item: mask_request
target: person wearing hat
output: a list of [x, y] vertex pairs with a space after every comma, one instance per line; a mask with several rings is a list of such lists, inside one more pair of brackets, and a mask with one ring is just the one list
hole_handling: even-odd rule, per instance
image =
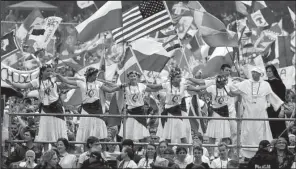
[[248, 168], [250, 169], [261, 168], [265, 167], [268, 168], [275, 169], [277, 168], [276, 161], [277, 160], [275, 154], [270, 152], [271, 148], [271, 145], [269, 141], [267, 140], [262, 140], [259, 144], [259, 146], [258, 150], [255, 155], [255, 156], [251, 158], [248, 164]]
[[[263, 70], [259, 67], [254, 67], [251, 71], [252, 78], [251, 78], [230, 86], [230, 94], [235, 95], [240, 95], [242, 98], [242, 103], [244, 108], [242, 114], [243, 118], [268, 118], [266, 109], [269, 102], [272, 106], [276, 112], [281, 106], [282, 107], [284, 103], [272, 90], [268, 82], [261, 79], [261, 77], [263, 74]], [[242, 121], [242, 130], [241, 143], [244, 145], [258, 145], [260, 141], [265, 139], [268, 140], [272, 140], [272, 135], [270, 127], [268, 121]], [[253, 148], [242, 148], [242, 156], [246, 158], [250, 158], [254, 156], [257, 150]], [[284, 117], [284, 113], [282, 110], [279, 114], [279, 117]]]
[[[57, 78], [63, 82], [74, 86], [78, 86], [80, 88], [82, 97], [82, 107], [81, 114], [98, 114], [102, 115], [104, 113], [100, 98], [101, 98], [100, 94], [100, 90], [110, 93], [120, 90], [124, 86], [122, 85], [111, 88], [106, 86], [101, 82], [97, 81], [97, 77], [100, 70], [92, 67], [88, 67], [85, 73], [85, 77], [80, 80], [74, 80], [69, 78], [65, 78], [59, 74], [55, 74]], [[96, 118], [92, 117], [81, 117], [79, 126], [76, 137], [76, 142], [82, 142], [86, 141], [88, 137], [92, 136], [96, 136], [100, 139], [106, 139], [108, 134], [107, 129], [105, 122], [99, 117]]]

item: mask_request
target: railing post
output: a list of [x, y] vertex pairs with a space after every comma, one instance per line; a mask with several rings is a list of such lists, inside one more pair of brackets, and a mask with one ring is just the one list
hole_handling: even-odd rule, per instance
[[123, 129], [123, 140], [127, 139], [126, 138], [126, 126], [127, 114], [125, 105], [124, 103], [123, 114], [123, 127], [122, 125]]
[[[2, 131], [3, 129], [4, 120], [4, 116], [5, 102], [5, 96], [4, 94], [2, 100], [3, 98], [3, 105], [1, 105], [2, 107], [1, 108], [1, 112], [2, 110], [2, 109], [4, 110], [0, 114], [1, 126]], [[5, 149], [5, 144], [3, 145], [4, 149], [2, 149], [2, 144], [0, 148], [1, 160], [3, 157], [3, 153]], [[0, 140], [4, 140], [2, 139], [3, 135], [2, 137], [2, 132], [1, 130], [0, 136]], [[2, 114], [2, 113], [3, 113], [3, 117]]]
[[241, 102], [238, 102], [237, 117], [238, 118], [237, 121], [237, 151], [236, 149], [237, 153], [237, 156], [238, 160], [240, 159], [240, 155], [241, 141], [241, 125], [242, 121], [241, 116], [241, 111], [240, 113], [241, 109]]
[[[11, 121], [12, 117], [10, 115], [7, 117], [9, 117], [8, 124], [8, 139], [10, 143], [8, 145], [8, 158], [10, 156], [11, 150], [11, 140], [12, 142], [11, 133]], [[12, 97], [8, 98], [9, 104], [9, 115], [11, 113], [12, 113], [11, 102], [11, 98]], [[5, 107], [4, 108], [5, 110]]]

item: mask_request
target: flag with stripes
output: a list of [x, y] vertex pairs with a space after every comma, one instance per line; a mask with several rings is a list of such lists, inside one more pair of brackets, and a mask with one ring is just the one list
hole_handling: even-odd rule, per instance
[[169, 37], [166, 42], [165, 42], [161, 45], [167, 50], [165, 51], [169, 52], [173, 50], [181, 47], [180, 40], [179, 42], [178, 37], [177, 35], [173, 35]]
[[292, 50], [295, 54], [295, 39], [296, 41], [295, 36], [295, 30], [291, 35], [291, 42], [290, 40], [291, 44], [289, 45], [291, 45], [290, 50], [291, 48], [291, 52]]
[[150, 34], [154, 32], [170, 26], [172, 25], [172, 23], [169, 15], [164, 5], [163, 1], [143, 1], [142, 3], [135, 7], [124, 13], [122, 18], [123, 20], [123, 27], [119, 28], [116, 29], [112, 31], [113, 37], [116, 43], [124, 42], [130, 42]]

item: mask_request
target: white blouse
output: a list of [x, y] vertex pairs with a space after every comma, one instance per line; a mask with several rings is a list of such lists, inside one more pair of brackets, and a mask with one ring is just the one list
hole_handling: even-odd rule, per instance
[[78, 161], [76, 155], [71, 154], [67, 153], [66, 152], [63, 156], [63, 157], [60, 158], [60, 162], [59, 163], [62, 168], [77, 168], [77, 163]]
[[144, 105], [144, 99], [146, 87], [146, 85], [141, 83], [139, 83], [135, 86], [132, 86], [130, 85], [125, 88], [126, 94], [126, 104], [128, 105], [128, 109], [130, 109], [142, 106]]
[[[59, 95], [57, 89], [56, 78], [51, 78], [51, 82], [49, 79], [45, 80], [41, 80], [41, 82], [39, 85], [39, 78], [38, 78], [36, 79], [35, 79], [30, 82], [33, 87], [39, 89], [39, 98], [42, 102], [45, 105], [49, 105], [54, 102], [58, 100], [59, 99]], [[39, 88], [40, 86], [40, 90]]]
[[76, 82], [78, 87], [80, 88], [82, 96], [82, 102], [85, 103], [92, 103], [97, 100], [100, 99], [100, 88], [101, 88], [103, 84], [102, 83], [98, 81], [90, 82], [86, 82], [85, 78], [82, 80], [77, 80]]

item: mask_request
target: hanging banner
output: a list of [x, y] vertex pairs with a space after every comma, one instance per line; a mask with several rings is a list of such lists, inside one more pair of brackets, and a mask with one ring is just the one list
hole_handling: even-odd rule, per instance
[[286, 89], [292, 89], [292, 86], [295, 85], [295, 66], [289, 66], [287, 67], [280, 68], [279, 67], [278, 72], [282, 80], [286, 87]]
[[5, 80], [9, 79], [8, 80], [15, 83], [28, 83], [33, 80], [37, 78], [39, 74], [39, 68], [33, 69], [35, 70], [25, 71], [21, 71], [8, 66], [2, 63], [1, 64], [1, 80], [5, 81]]

